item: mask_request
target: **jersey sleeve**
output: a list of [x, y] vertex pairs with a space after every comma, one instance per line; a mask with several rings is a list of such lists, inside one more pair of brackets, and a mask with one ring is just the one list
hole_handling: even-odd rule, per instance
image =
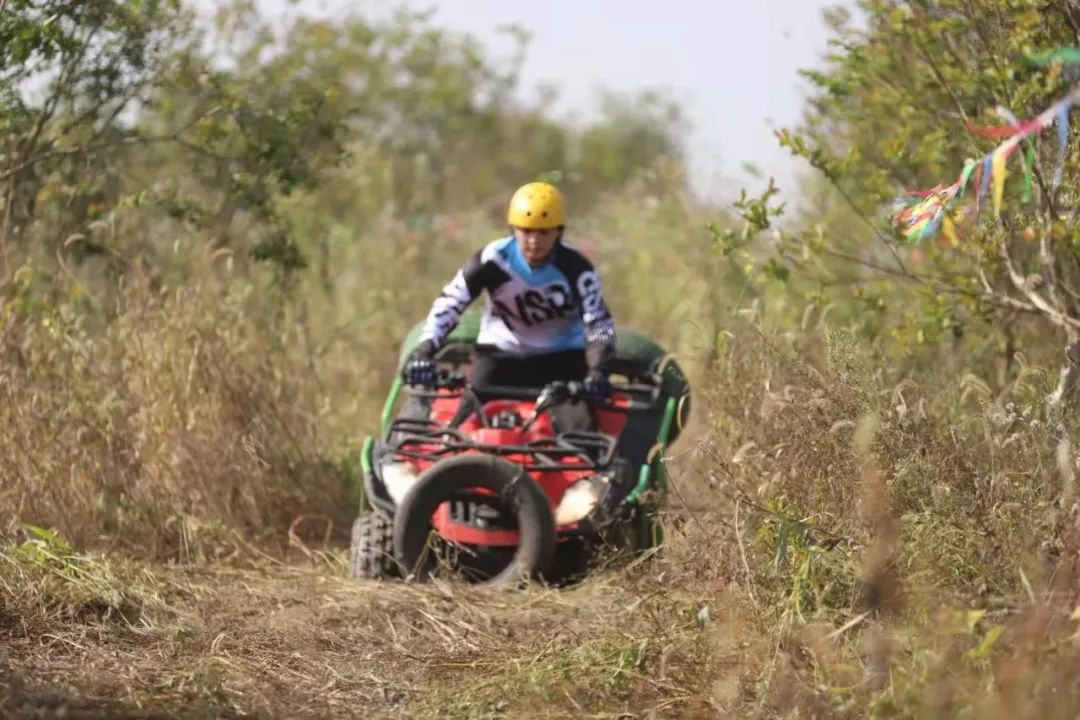
[[488, 264], [482, 258], [482, 251], [477, 251], [443, 288], [441, 294], [433, 303], [421, 332], [420, 342], [417, 347], [417, 352], [423, 355], [430, 356], [442, 346], [448, 336], [457, 325], [462, 314], [487, 286], [488, 275], [490, 275]]
[[576, 280], [576, 288], [579, 295], [582, 318], [585, 328], [585, 351], [587, 363], [590, 369], [605, 371], [608, 363], [616, 356], [616, 331], [614, 321], [603, 296], [601, 283], [598, 274], [590, 265], [588, 269], [580, 273]]

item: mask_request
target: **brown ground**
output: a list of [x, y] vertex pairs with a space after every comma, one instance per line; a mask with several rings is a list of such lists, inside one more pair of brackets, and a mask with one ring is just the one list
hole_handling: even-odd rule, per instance
[[719, 676], [726, 658], [734, 662], [748, 644], [731, 633], [732, 624], [713, 621], [716, 610], [673, 588], [667, 560], [607, 570], [579, 587], [560, 590], [538, 588], [521, 592], [486, 590], [438, 582], [422, 585], [349, 581], [345, 576], [343, 551], [288, 565], [264, 559], [201, 567], [130, 565], [116, 572], [133, 599], [123, 614], [92, 600], [67, 598], [61, 606], [42, 589], [13, 595], [6, 609], [0, 604], [0, 693], [0, 708], [13, 718], [442, 717], [711, 717], [739, 686], [705, 687], [705, 678]]

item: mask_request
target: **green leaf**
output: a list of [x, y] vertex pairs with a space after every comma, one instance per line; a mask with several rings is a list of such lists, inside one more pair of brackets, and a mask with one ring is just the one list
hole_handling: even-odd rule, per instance
[[790, 268], [783, 264], [775, 258], [770, 258], [763, 268], [763, 272], [769, 277], [784, 283], [789, 279], [791, 272]]
[[994, 646], [1004, 631], [1004, 627], [1000, 625], [993, 625], [989, 629], [978, 647], [968, 651], [967, 657], [974, 660], [984, 659], [990, 655]]
[[968, 610], [954, 611], [951, 615], [947, 630], [950, 635], [959, 635], [972, 634], [975, 628], [985, 615], [985, 610]]

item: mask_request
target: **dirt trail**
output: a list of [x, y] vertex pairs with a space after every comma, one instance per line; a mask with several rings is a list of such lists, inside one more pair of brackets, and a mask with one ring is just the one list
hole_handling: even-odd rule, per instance
[[146, 604], [127, 619], [101, 616], [99, 608], [82, 608], [82, 616], [51, 620], [0, 613], [0, 708], [15, 718], [159, 717], [163, 718], [280, 717], [561, 717], [574, 715], [688, 717], [716, 714], [700, 684], [725, 658], [709, 652], [710, 633], [694, 600], [673, 588], [665, 562], [605, 572], [577, 588], [558, 591], [539, 588], [521, 593], [478, 589], [442, 583], [423, 585], [360, 583], [345, 579], [341, 553], [320, 557], [324, 564], [186, 568], [147, 565], [138, 572]]

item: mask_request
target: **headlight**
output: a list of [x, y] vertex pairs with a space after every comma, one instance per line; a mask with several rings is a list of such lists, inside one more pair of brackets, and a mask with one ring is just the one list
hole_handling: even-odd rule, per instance
[[390, 462], [381, 465], [381, 475], [383, 483], [390, 497], [396, 506], [400, 505], [405, 496], [417, 481], [418, 477], [413, 467], [407, 463], [397, 462]]
[[567, 489], [555, 511], [554, 517], [556, 526], [578, 522], [590, 514], [600, 502], [608, 488], [608, 478], [603, 476], [593, 476], [576, 482]]

